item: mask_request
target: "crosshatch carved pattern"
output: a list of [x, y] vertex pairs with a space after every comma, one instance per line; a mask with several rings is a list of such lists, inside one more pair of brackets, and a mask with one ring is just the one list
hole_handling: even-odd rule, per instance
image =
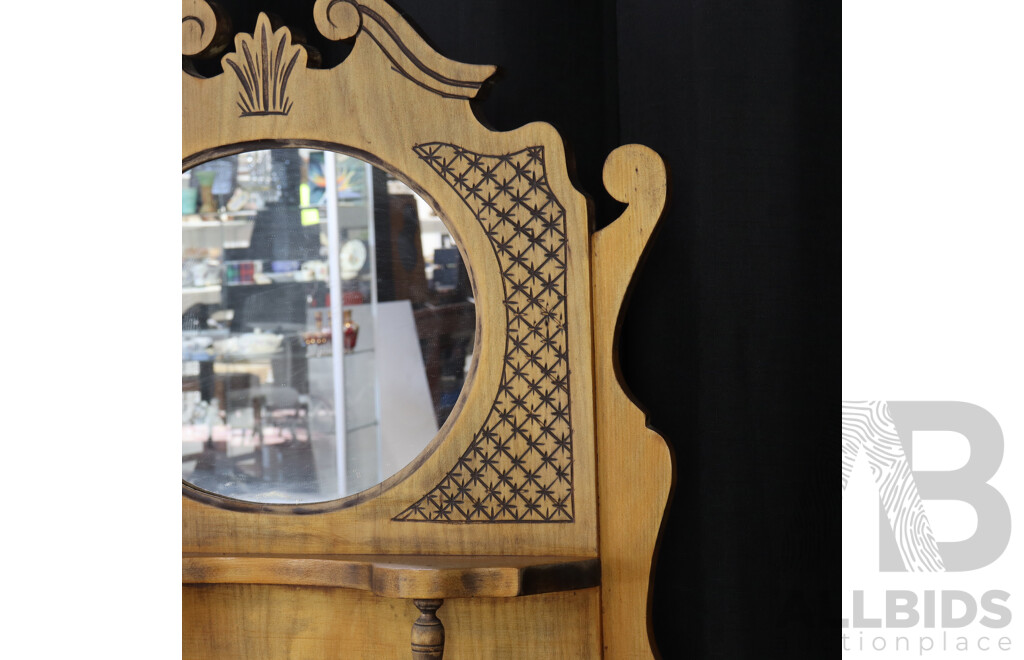
[[566, 317], [566, 244], [565, 211], [550, 189], [546, 176], [543, 146], [536, 146], [505, 155], [480, 155], [452, 144], [428, 143], [415, 146], [414, 151], [463, 198], [487, 234], [501, 269], [507, 327], [504, 365], [499, 388], [486, 420], [452, 470], [427, 494], [397, 516], [394, 520], [463, 523], [574, 522], [572, 434]]

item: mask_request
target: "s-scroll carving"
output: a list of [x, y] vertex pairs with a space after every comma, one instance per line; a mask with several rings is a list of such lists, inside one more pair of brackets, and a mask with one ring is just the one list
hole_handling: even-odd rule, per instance
[[200, 0], [182, 0], [182, 54], [189, 57], [208, 58], [220, 55], [230, 43], [231, 25], [229, 18], [216, 4]]

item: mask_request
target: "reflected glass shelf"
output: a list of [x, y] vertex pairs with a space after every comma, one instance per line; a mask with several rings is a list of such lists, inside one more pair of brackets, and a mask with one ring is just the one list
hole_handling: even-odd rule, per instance
[[[265, 362], [272, 359], [285, 357], [286, 352], [282, 350], [271, 353], [260, 353], [237, 355], [216, 355], [200, 352], [182, 353], [182, 362], [218, 362], [228, 364], [236, 364], [252, 362]], [[372, 353], [376, 350], [372, 347], [343, 352], [343, 357], [348, 358], [353, 358], [360, 355]], [[299, 356], [308, 359], [330, 359], [333, 355], [329, 351], [319, 355], [311, 355]]]

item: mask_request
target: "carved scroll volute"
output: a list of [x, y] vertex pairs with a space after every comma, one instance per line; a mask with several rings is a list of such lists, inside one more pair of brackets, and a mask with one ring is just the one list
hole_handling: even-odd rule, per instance
[[314, 17], [317, 27], [324, 36], [333, 40], [347, 39], [359, 32], [372, 39], [391, 63], [393, 70], [420, 86], [446, 98], [471, 99], [475, 97], [483, 84], [496, 70], [496, 66], [466, 64], [449, 59], [436, 52], [405, 20], [398, 12], [383, 0], [317, 0], [314, 9]]
[[314, 6], [314, 19], [319, 32], [329, 39], [336, 41], [348, 39], [354, 36], [359, 31], [361, 23], [360, 13], [355, 4], [349, 0], [318, 0]]
[[214, 57], [222, 53], [230, 42], [231, 26], [228, 16], [214, 4], [201, 0], [182, 0], [182, 55], [203, 58]]

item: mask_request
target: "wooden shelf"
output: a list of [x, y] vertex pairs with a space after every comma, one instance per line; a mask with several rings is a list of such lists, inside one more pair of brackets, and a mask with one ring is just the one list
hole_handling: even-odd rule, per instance
[[600, 585], [600, 564], [598, 558], [548, 556], [528, 557], [500, 556], [345, 555], [233, 555], [184, 553], [182, 561], [182, 584], [264, 584], [347, 588], [368, 591], [381, 597], [428, 599], [491, 597], [503, 598], [590, 588]]

